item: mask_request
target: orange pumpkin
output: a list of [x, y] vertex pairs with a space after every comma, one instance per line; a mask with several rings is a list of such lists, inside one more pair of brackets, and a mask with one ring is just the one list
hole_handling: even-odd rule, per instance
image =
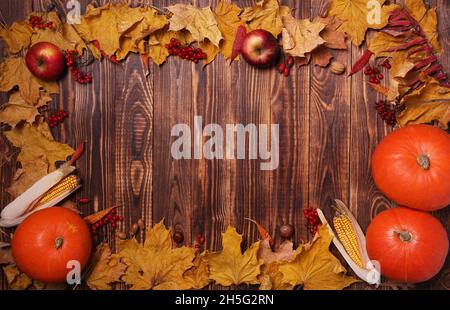
[[450, 205], [450, 135], [441, 129], [428, 125], [411, 125], [392, 132], [382, 140], [375, 150], [372, 157], [372, 174], [376, 185], [387, 197], [401, 205], [426, 211], [430, 211], [440, 209]]
[[66, 281], [66, 275], [70, 271], [67, 267], [67, 263], [72, 260], [78, 261], [82, 269], [89, 259], [92, 243], [90, 231], [87, 225], [81, 217], [76, 213], [66, 208], [58, 207], [53, 207], [36, 212], [29, 216], [23, 223], [19, 225], [13, 237], [11, 245], [12, 254], [18, 268], [23, 272], [33, 279], [48, 283], [56, 283]]
[[430, 214], [425, 212], [402, 207], [385, 210], [377, 215], [368, 227], [366, 237], [366, 247], [370, 259], [380, 262], [381, 274], [395, 281], [411, 283], [415, 283], [427, 281], [439, 272], [445, 262], [449, 247], [449, 242], [446, 230], [440, 222]]

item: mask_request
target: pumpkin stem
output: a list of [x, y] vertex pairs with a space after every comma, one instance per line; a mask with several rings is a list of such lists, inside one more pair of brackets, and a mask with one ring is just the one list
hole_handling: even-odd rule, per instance
[[64, 241], [64, 238], [63, 237], [59, 237], [55, 239], [55, 249], [59, 250], [63, 245]]
[[412, 236], [410, 232], [403, 230], [401, 231], [395, 231], [395, 232], [398, 236], [400, 240], [404, 242], [408, 242], [412, 241]]
[[417, 160], [418, 165], [424, 170], [428, 170], [430, 167], [430, 159], [427, 155], [423, 154], [421, 155], [419, 155], [416, 160]]

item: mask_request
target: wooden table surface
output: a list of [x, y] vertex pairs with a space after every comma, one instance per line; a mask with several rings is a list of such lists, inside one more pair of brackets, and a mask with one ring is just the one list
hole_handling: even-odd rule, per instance
[[[151, 224], [164, 218], [168, 226], [183, 230], [188, 242], [194, 241], [197, 232], [205, 234], [207, 248], [221, 249], [220, 234], [229, 225], [235, 225], [244, 235], [245, 244], [258, 238], [256, 227], [244, 218], [256, 219], [274, 235], [280, 224], [291, 223], [296, 227], [296, 242], [309, 239], [302, 210], [309, 206], [327, 209], [333, 199], [338, 198], [348, 204], [364, 230], [376, 213], [393, 205], [375, 187], [371, 176], [370, 157], [377, 143], [390, 131], [377, 116], [374, 105], [378, 97], [363, 80], [363, 74], [357, 74], [351, 78], [333, 75], [329, 70], [309, 65], [292, 71], [288, 79], [273, 70], [258, 70], [243, 62], [234, 62], [230, 67], [221, 56], [204, 69], [199, 65], [173, 58], [160, 67], [153, 64], [147, 77], [138, 55], [132, 55], [119, 65], [103, 60], [92, 65], [93, 83], [84, 87], [67, 77], [61, 83], [61, 91], [50, 105], [50, 109], [64, 109], [69, 112], [69, 119], [53, 130], [56, 139], [75, 147], [80, 141], [87, 141], [87, 152], [76, 164], [85, 184], [75, 197], [90, 197], [91, 204], [79, 207], [86, 213], [122, 203], [126, 220], [121, 228], [126, 230], [141, 217]], [[271, 171], [260, 171], [259, 160], [173, 160], [170, 153], [172, 126], [178, 123], [193, 125], [194, 115], [202, 115], [204, 124], [215, 123], [223, 126], [228, 123], [280, 124], [280, 161], [278, 169]], [[25, 17], [29, 11], [44, 11], [46, 0], [1, 0], [0, 5], [1, 13], [8, 24]], [[450, 1], [444, 0], [425, 1], [438, 8], [440, 37], [445, 52], [441, 56], [441, 63], [450, 71]], [[326, 12], [327, 0], [281, 1], [296, 8], [294, 16], [304, 18], [313, 17]], [[4, 189], [10, 184], [15, 164], [4, 164], [0, 172], [0, 206], [6, 205], [11, 199]], [[450, 259], [440, 274], [419, 288], [450, 289]], [[352, 47], [346, 52], [333, 52], [336, 59], [350, 66], [359, 58], [362, 50]], [[449, 230], [450, 208], [435, 213]], [[153, 5], [160, 7], [184, 1], [176, 0], [153, 0]], [[254, 1], [235, 1], [241, 6], [250, 6]], [[0, 61], [6, 56], [6, 50], [1, 42]], [[109, 232], [108, 241], [114, 246], [114, 232]], [[197, 5], [209, 5], [208, 0], [193, 1]], [[6, 288], [6, 282], [2, 274], [1, 287]], [[88, 1], [81, 0], [83, 13]], [[1, 103], [6, 102], [6, 94], [1, 94]], [[368, 288], [362, 284], [352, 288]], [[134, 5], [141, 1], [127, 1]], [[218, 1], [212, 0], [213, 8]]]

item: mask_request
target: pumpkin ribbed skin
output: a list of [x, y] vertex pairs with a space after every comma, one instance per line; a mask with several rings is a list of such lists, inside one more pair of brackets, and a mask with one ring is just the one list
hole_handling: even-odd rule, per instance
[[84, 220], [76, 213], [66, 208], [58, 207], [52, 207], [35, 212], [23, 221], [23, 223], [19, 225], [13, 237], [11, 246], [14, 259], [19, 270], [23, 272], [33, 279], [41, 281], [45, 283], [52, 283], [65, 282], [68, 271], [67, 263], [72, 260], [78, 261], [82, 269], [85, 266], [89, 258], [91, 250], [92, 242], [90, 231]]
[[380, 264], [381, 274], [395, 281], [411, 283], [417, 283], [429, 280], [439, 272], [445, 262], [448, 253], [449, 245], [448, 236], [446, 230], [440, 222], [430, 214], [425, 212], [401, 207], [386, 210], [377, 215], [370, 224], [367, 230], [366, 237], [366, 246], [368, 254], [371, 260], [377, 260]]
[[372, 157], [372, 173], [376, 186], [390, 199], [401, 205], [425, 211], [431, 211], [440, 209], [450, 205], [450, 135], [441, 129], [428, 125], [411, 125], [392, 132], [382, 140], [375, 150]]

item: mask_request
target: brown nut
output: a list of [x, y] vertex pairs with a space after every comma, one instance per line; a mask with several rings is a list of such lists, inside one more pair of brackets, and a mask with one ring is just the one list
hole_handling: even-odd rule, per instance
[[333, 61], [330, 66], [330, 71], [335, 74], [338, 75], [339, 75], [345, 72], [346, 68], [345, 65], [338, 61]]

